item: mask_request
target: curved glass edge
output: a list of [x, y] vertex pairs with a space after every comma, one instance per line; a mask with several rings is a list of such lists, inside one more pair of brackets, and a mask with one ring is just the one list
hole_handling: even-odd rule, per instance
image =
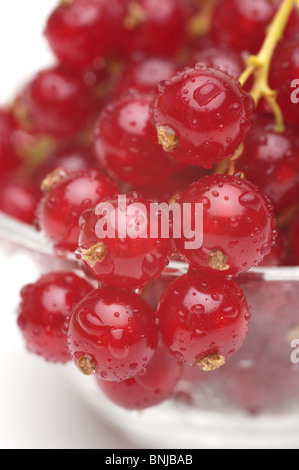
[[[34, 227], [19, 221], [5, 214], [0, 213], [0, 240], [14, 244], [29, 251], [33, 251], [43, 255], [53, 257], [53, 248], [49, 241], [45, 238], [41, 232], [37, 231]], [[275, 280], [279, 281], [286, 280], [299, 280], [299, 266], [291, 266], [289, 267], [282, 266], [278, 267], [258, 267], [250, 269], [246, 274], [255, 274], [263, 277], [264, 280]], [[188, 270], [188, 264], [179, 260], [171, 260], [169, 264], [164, 270], [163, 275], [168, 277], [171, 276], [175, 277], [186, 274]], [[72, 259], [68, 258], [67, 260], [68, 264]], [[76, 263], [76, 260], [72, 260]]]

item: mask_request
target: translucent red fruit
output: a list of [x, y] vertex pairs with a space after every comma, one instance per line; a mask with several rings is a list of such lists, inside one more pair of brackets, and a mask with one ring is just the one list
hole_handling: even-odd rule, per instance
[[39, 204], [38, 213], [38, 222], [41, 229], [53, 244], [56, 250], [62, 253], [67, 251], [74, 252], [78, 246], [79, 228], [79, 220], [82, 213], [86, 210], [93, 207], [100, 202], [103, 198], [111, 196], [118, 193], [118, 187], [111, 179], [99, 170], [95, 169], [88, 169], [77, 172], [66, 174], [63, 170], [57, 169], [57, 171], [50, 173], [42, 183], [42, 188], [46, 193]]
[[277, 3], [266, 0], [244, 0], [241, 2], [238, 0], [220, 0], [215, 7], [211, 24], [211, 29], [209, 34], [214, 42], [218, 45], [226, 44], [239, 51], [247, 51], [251, 53], [257, 53], [260, 48], [265, 37], [267, 28], [271, 20], [274, 16], [277, 10]]
[[256, 122], [253, 128], [244, 141], [244, 150], [242, 156], [237, 162], [237, 168], [245, 173], [247, 179], [259, 187], [262, 192], [270, 199], [277, 213], [285, 210], [298, 202], [299, 194], [299, 146], [296, 140], [298, 140], [296, 129], [286, 125], [285, 132], [277, 132], [273, 123], [261, 120]]
[[21, 93], [16, 102], [16, 113], [21, 113], [24, 122], [28, 128], [40, 133], [48, 134], [56, 138], [67, 138], [88, 127], [89, 121], [93, 119], [97, 112], [97, 103], [92, 95], [90, 87], [85, 84], [82, 76], [59, 64], [59, 65], [40, 71], [27, 85]]
[[96, 123], [94, 132], [95, 152], [99, 165], [103, 168], [112, 176], [123, 182], [138, 185], [149, 185], [165, 181], [169, 176], [182, 168], [182, 164], [177, 163], [165, 153], [159, 145], [155, 128], [152, 122], [152, 108], [153, 96], [149, 94], [144, 95], [133, 91], [109, 103], [102, 111]]
[[0, 181], [0, 211], [5, 213], [10, 216], [28, 224], [32, 224], [35, 222], [36, 214], [36, 209], [41, 196], [39, 189], [28, 179], [13, 173], [6, 174], [1, 176]]
[[103, 60], [111, 51], [116, 40], [115, 36], [118, 29], [118, 25], [123, 7], [121, 1], [117, 0], [75, 0], [66, 6], [63, 5], [56, 7], [48, 19], [45, 31], [45, 35], [56, 57], [63, 63], [76, 68], [87, 68], [99, 66]]
[[150, 57], [148, 58], [144, 57], [130, 61], [125, 67], [121, 75], [120, 80], [116, 88], [116, 93], [119, 95], [126, 92], [131, 88], [139, 91], [140, 92], [149, 92], [155, 90], [160, 81], [169, 79], [180, 69], [178, 64], [173, 58]]
[[62, 168], [67, 173], [73, 173], [78, 171], [97, 167], [96, 166], [95, 157], [93, 152], [91, 146], [84, 143], [74, 141], [64, 142], [53, 150], [43, 162], [34, 170], [33, 179], [40, 185], [45, 177], [57, 168]]
[[13, 134], [17, 129], [17, 124], [12, 115], [11, 112], [4, 109], [0, 109], [0, 174], [18, 168], [20, 164], [20, 160], [16, 152], [16, 151], [13, 139]]
[[[117, 286], [125, 288], [135, 288], [140, 287], [153, 279], [160, 277], [162, 271], [168, 263], [172, 247], [169, 234], [169, 226], [168, 222], [152, 203], [139, 193], [133, 192], [125, 196], [106, 199], [94, 209], [85, 212], [82, 216], [80, 222], [81, 227], [78, 251], [86, 266], [96, 279], [111, 286]], [[164, 230], [166, 226], [166, 236], [162, 232], [162, 219]]]
[[250, 120], [254, 107], [253, 101], [250, 95], [243, 91], [239, 83], [219, 69], [208, 67], [203, 64], [197, 64], [194, 69], [187, 69], [159, 86], [159, 94], [154, 107], [154, 120], [157, 130], [159, 141], [165, 151], [171, 154], [176, 160], [208, 168], [225, 157], [234, 154], [251, 128]]
[[282, 110], [285, 120], [298, 126], [299, 124], [299, 114], [298, 110], [299, 96], [299, 36], [295, 39], [280, 42], [276, 50], [273, 59], [269, 76], [270, 86], [278, 92], [277, 100]]
[[245, 68], [245, 63], [244, 59], [240, 53], [228, 47], [218, 46], [220, 47], [215, 47], [205, 48], [202, 50], [196, 51], [192, 53], [191, 58], [189, 62], [189, 67], [194, 67], [198, 63], [204, 63], [210, 67], [218, 67], [232, 77], [238, 79]]
[[73, 307], [92, 290], [92, 286], [82, 278], [70, 272], [52, 272], [44, 275], [36, 282], [28, 285], [23, 288], [21, 292], [21, 301], [18, 312], [18, 325], [26, 342], [27, 347], [29, 351], [35, 354], [43, 356], [47, 361], [64, 363], [70, 361], [71, 357], [67, 346], [66, 337], [63, 332], [66, 319], [71, 313]]
[[[179, 203], [183, 214], [182, 221], [188, 234], [174, 240], [177, 250], [195, 268], [214, 275], [231, 275], [235, 276], [259, 264], [267, 254], [269, 254], [276, 238], [275, 222], [271, 203], [256, 186], [239, 176], [217, 175], [210, 175], [194, 183], [180, 196]], [[200, 239], [188, 232], [188, 227], [197, 230], [202, 230], [203, 239], [202, 246], [198, 248]], [[186, 203], [191, 208], [187, 211], [183, 209]], [[197, 243], [194, 247], [189, 245], [190, 240]], [[202, 210], [202, 222], [201, 226], [201, 208]], [[196, 208], [196, 204], [202, 204]]]
[[125, 0], [126, 9], [123, 16], [122, 25], [120, 32], [120, 50], [127, 56], [131, 56], [136, 53], [142, 53], [149, 56], [157, 55], [160, 56], [172, 56], [182, 48], [187, 38], [187, 9], [184, 1], [180, 0], [163, 0], [163, 2], [156, 0], [137, 0], [133, 2], [129, 0]]
[[178, 278], [169, 285], [162, 297], [157, 312], [158, 321], [163, 341], [170, 351], [176, 358], [191, 364], [197, 364], [205, 371], [213, 370], [223, 365], [242, 345], [247, 335], [250, 316], [249, 309], [243, 292], [234, 281], [199, 273], [192, 275], [186, 275]]
[[142, 374], [137, 375], [133, 378], [127, 380], [120, 383], [105, 381], [98, 378], [98, 384], [103, 393], [115, 404], [129, 410], [142, 410], [159, 404], [170, 398], [179, 379], [182, 373], [182, 366], [174, 357], [170, 355], [161, 348], [158, 348], [153, 358]]
[[68, 331], [68, 344], [73, 360], [81, 372], [87, 375], [94, 373], [101, 379], [112, 381], [121, 381], [129, 379], [137, 375], [148, 365], [154, 354], [157, 347], [158, 331], [154, 312], [142, 297], [128, 290], [117, 288], [105, 287], [93, 291], [80, 302], [74, 309], [69, 322]]

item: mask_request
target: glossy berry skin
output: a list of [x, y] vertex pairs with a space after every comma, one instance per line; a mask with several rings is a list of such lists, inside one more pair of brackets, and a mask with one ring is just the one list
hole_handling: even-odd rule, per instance
[[71, 272], [51, 272], [43, 275], [36, 283], [27, 285], [21, 290], [21, 301], [18, 312], [18, 325], [26, 342], [27, 348], [30, 352], [41, 356], [48, 361], [65, 363], [71, 360], [64, 331], [64, 324], [71, 312], [74, 306], [92, 290], [92, 286], [87, 281]]
[[225, 362], [240, 348], [246, 337], [248, 330], [250, 315], [247, 303], [243, 292], [234, 281], [198, 273], [194, 275], [186, 275], [178, 278], [169, 285], [162, 297], [157, 312], [158, 320], [163, 342], [175, 357], [190, 364], [199, 364], [205, 370], [213, 370], [214, 367], [204, 367], [203, 359], [209, 356], [220, 355]]
[[192, 210], [183, 222], [190, 224], [196, 215], [195, 203], [203, 204], [203, 243], [201, 248], [190, 248], [186, 246], [187, 237], [175, 238], [175, 244], [178, 251], [193, 267], [207, 273], [224, 276], [229, 275], [237, 276], [238, 274], [258, 265], [263, 259], [265, 255], [269, 254], [274, 243], [276, 234], [274, 217], [271, 203], [255, 185], [238, 176], [216, 175], [206, 177], [191, 185], [181, 196], [179, 200], [181, 207], [186, 203], [191, 204]]
[[253, 54], [258, 52], [261, 46], [266, 34], [267, 27], [277, 11], [277, 3], [266, 0], [244, 0], [241, 2], [238, 0], [220, 0], [215, 7], [211, 25], [211, 30], [209, 34], [216, 45], [227, 45], [238, 51], [247, 51]]
[[210, 67], [219, 67], [221, 70], [237, 80], [245, 68], [245, 62], [241, 54], [233, 49], [228, 47], [220, 46], [216, 47], [205, 48], [201, 50], [193, 52], [193, 53], [189, 62], [189, 67], [194, 67], [198, 63], [203, 63]]
[[12, 114], [8, 111], [4, 109], [0, 109], [0, 174], [5, 173], [3, 172], [14, 170], [20, 166], [20, 159], [17, 154], [14, 142], [13, 136], [18, 127], [16, 122]]
[[104, 198], [118, 193], [118, 187], [112, 180], [99, 170], [95, 169], [88, 169], [66, 175], [63, 171], [58, 176], [58, 180], [51, 185], [48, 191], [42, 199], [39, 205], [38, 212], [38, 222], [41, 229], [49, 240], [53, 243], [57, 253], [74, 252], [78, 246], [79, 228], [79, 220], [82, 213], [86, 210], [96, 205]]
[[153, 97], [151, 93], [145, 95], [132, 91], [110, 102], [102, 111], [96, 123], [94, 132], [95, 152], [99, 165], [111, 175], [120, 181], [136, 185], [148, 185], [163, 182], [172, 174], [181, 169], [183, 165], [175, 162], [163, 150], [159, 145], [155, 128], [152, 122], [152, 109]]
[[130, 61], [126, 66], [123, 71], [116, 89], [116, 93], [118, 96], [132, 88], [142, 93], [156, 91], [159, 82], [170, 79], [179, 71], [179, 65], [173, 58], [150, 57], [148, 58], [144, 58]]
[[118, 288], [105, 287], [93, 291], [82, 300], [75, 308], [71, 316], [68, 328], [68, 343], [70, 352], [75, 363], [79, 368], [83, 358], [87, 358], [94, 366], [93, 372], [101, 379], [118, 382], [132, 378], [145, 368], [152, 358], [157, 347], [158, 333], [154, 312], [142, 298], [131, 291]]
[[93, 119], [97, 111], [97, 106], [90, 89], [84, 82], [82, 76], [61, 65], [58, 65], [51, 68], [40, 71], [26, 87], [18, 98], [17, 105], [22, 107], [26, 116], [28, 128], [36, 132], [50, 135], [56, 138], [65, 138], [70, 137], [81, 130], [87, 127], [90, 119]]
[[278, 92], [277, 100], [282, 110], [285, 120], [298, 126], [299, 122], [298, 104], [299, 98], [299, 36], [295, 39], [281, 42], [277, 47], [271, 66], [269, 77], [271, 87]]
[[122, 22], [122, 27], [120, 31], [120, 41], [119, 45], [122, 52], [126, 57], [130, 57], [137, 53], [141, 53], [148, 56], [173, 56], [184, 45], [187, 38], [186, 26], [187, 14], [186, 7], [183, 1], [179, 0], [164, 0], [161, 2], [158, 0], [137, 0], [133, 2], [129, 0], [125, 0], [126, 8]]
[[159, 404], [170, 398], [179, 379], [182, 373], [182, 365], [172, 356], [160, 348], [158, 348], [153, 358], [144, 372], [132, 378], [119, 383], [106, 381], [98, 379], [98, 384], [103, 393], [115, 404], [123, 408], [130, 410], [142, 410]]
[[33, 179], [40, 185], [45, 177], [57, 168], [62, 168], [67, 174], [77, 172], [79, 171], [97, 167], [94, 154], [91, 146], [71, 140], [71, 141], [63, 143], [53, 150], [45, 160], [38, 166], [33, 175]]
[[71, 6], [59, 6], [54, 9], [48, 20], [44, 33], [56, 57], [63, 63], [75, 68], [85, 69], [95, 67], [109, 54], [113, 47], [115, 40], [115, 33], [118, 29], [117, 24], [120, 19], [122, 8], [121, 2], [117, 0], [111, 0], [108, 2], [105, 0], [75, 0]]
[[299, 146], [296, 142], [298, 135], [296, 130], [287, 124], [284, 132], [276, 132], [273, 122], [259, 120], [255, 124], [253, 128], [244, 141], [244, 151], [241, 157], [237, 162], [237, 169], [245, 173], [247, 179], [260, 188], [260, 189], [271, 201], [276, 212], [282, 212], [298, 202], [299, 194]]
[[168, 263], [172, 248], [170, 237], [163, 237], [160, 228], [161, 216], [151, 218], [151, 201], [135, 191], [126, 196], [122, 196], [123, 200], [116, 198], [106, 199], [103, 204], [83, 214], [80, 221], [79, 253], [86, 266], [96, 279], [108, 285], [126, 288], [134, 288], [141, 287], [153, 279], [160, 277], [162, 271]]
[[209, 168], [215, 163], [230, 155], [234, 154], [251, 128], [250, 120], [254, 107], [252, 98], [242, 90], [239, 83], [234, 80], [224, 72], [216, 68], [208, 67], [204, 64], [198, 64], [192, 69], [188, 69], [176, 75], [172, 80], [160, 85], [159, 90], [159, 95], [155, 103], [154, 112], [154, 121], [158, 132], [159, 140], [165, 151], [169, 152], [176, 160]]
[[7, 173], [0, 178], [0, 211], [5, 213], [10, 216], [28, 224], [34, 224], [36, 217], [36, 209], [41, 196], [39, 189], [29, 180], [14, 173]]

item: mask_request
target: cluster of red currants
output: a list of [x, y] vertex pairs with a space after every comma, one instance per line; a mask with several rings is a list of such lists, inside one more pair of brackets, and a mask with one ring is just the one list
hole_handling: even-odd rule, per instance
[[[36, 227], [52, 242], [56, 257], [72, 256], [76, 262], [77, 272], [53, 272], [43, 275], [36, 283], [25, 286], [21, 293], [18, 322], [29, 350], [53, 362], [67, 362], [72, 359], [84, 375], [95, 375], [101, 389], [114, 403], [129, 409], [142, 409], [160, 403], [172, 395], [185, 367], [197, 365], [204, 371], [219, 369], [242, 346], [249, 329], [250, 312], [245, 296], [235, 277], [258, 265], [273, 266], [299, 263], [299, 137], [299, 105], [291, 100], [291, 83], [299, 77], [299, 13], [294, 1], [247, 0], [68, 0], [61, 0], [47, 21], [45, 35], [58, 61], [55, 65], [38, 73], [20, 92], [10, 107], [0, 110], [0, 210]], [[243, 82], [242, 77], [254, 69], [247, 57], [260, 51], [267, 33], [271, 40], [270, 23], [288, 6], [290, 13], [270, 60], [269, 85], [277, 93], [255, 100], [263, 65]], [[198, 204], [202, 207], [202, 245], [189, 248], [187, 234], [183, 231], [180, 237], [173, 237], [173, 221], [169, 219], [169, 237], [161, 234], [162, 212], [157, 211], [155, 231], [146, 221], [153, 202], [181, 207], [180, 225], [195, 226]], [[156, 303], [151, 295], [153, 283], [160, 278], [171, 260], [184, 260], [189, 266], [188, 273], [160, 286], [164, 291]], [[283, 129], [278, 124], [279, 109], [284, 119]], [[138, 236], [125, 236], [133, 227]], [[132, 205], [139, 209], [133, 214], [127, 210]], [[182, 209], [187, 205], [193, 209], [187, 214]], [[101, 211], [99, 205], [114, 210]], [[119, 195], [126, 195], [121, 205]], [[108, 236], [112, 227], [115, 236]]]

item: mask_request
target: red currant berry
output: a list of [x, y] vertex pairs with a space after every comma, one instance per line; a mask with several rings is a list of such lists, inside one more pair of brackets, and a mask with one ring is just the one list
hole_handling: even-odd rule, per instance
[[182, 371], [182, 365], [174, 358], [159, 347], [157, 351], [147, 367], [145, 372], [120, 383], [106, 381], [98, 379], [98, 384], [103, 393], [115, 404], [126, 409], [135, 410], [140, 410], [154, 406], [159, 404], [170, 398], [181, 375]]
[[95, 152], [100, 166], [112, 176], [123, 182], [138, 185], [149, 185], [165, 181], [169, 176], [182, 168], [182, 164], [177, 163], [165, 153], [159, 145], [155, 128], [152, 122], [152, 95], [141, 95], [133, 91], [113, 101], [103, 109], [96, 124], [94, 134]]
[[223, 47], [215, 47], [205, 48], [202, 50], [193, 52], [193, 53], [189, 62], [189, 67], [195, 67], [197, 63], [203, 63], [210, 67], [219, 67], [221, 70], [237, 80], [245, 68], [245, 62], [243, 58], [240, 53], [231, 48], [221, 46]]
[[176, 195], [185, 191], [190, 184], [207, 175], [209, 173], [202, 168], [189, 165], [185, 167], [185, 168], [171, 176], [164, 182], [162, 183], [149, 186], [141, 186], [139, 187], [135, 185], [134, 189], [139, 192], [148, 199], [152, 200], [159, 203], [164, 202], [169, 203]]
[[49, 174], [43, 182], [41, 187], [46, 194], [42, 199], [39, 205], [38, 212], [38, 221], [41, 229], [53, 244], [56, 250], [62, 253], [66, 251], [74, 252], [78, 246], [79, 228], [79, 220], [82, 213], [86, 210], [95, 206], [104, 198], [118, 193], [118, 187], [110, 178], [97, 169], [90, 169], [84, 170], [67, 175], [63, 170], [59, 169]]
[[267, 27], [277, 11], [277, 3], [266, 0], [244, 0], [241, 2], [238, 0], [220, 0], [215, 7], [211, 25], [210, 35], [215, 44], [220, 45], [228, 45], [236, 50], [241, 51], [245, 50], [253, 54], [258, 52], [261, 46], [266, 34]]
[[0, 108], [0, 174], [4, 173], [2, 172], [13, 170], [19, 167], [20, 163], [20, 160], [17, 154], [13, 141], [13, 134], [17, 129], [17, 124], [14, 119], [10, 112]]
[[41, 196], [39, 189], [29, 180], [16, 174], [5, 174], [0, 179], [0, 210], [8, 215], [28, 224], [32, 224], [35, 222], [36, 214], [36, 209]]
[[175, 244], [177, 249], [194, 268], [213, 274], [228, 275], [235, 276], [259, 264], [265, 256], [270, 253], [276, 235], [274, 217], [271, 204], [258, 188], [241, 177], [222, 175], [214, 175], [206, 177], [191, 185], [181, 196], [179, 202], [182, 208], [181, 214], [185, 214], [183, 208], [186, 203], [191, 204], [191, 211], [182, 219], [182, 223], [189, 227], [194, 227], [194, 217], [198, 217], [195, 204], [198, 203], [202, 204], [203, 214], [203, 243], [201, 248], [190, 248], [187, 244], [187, 237], [175, 238]]
[[299, 37], [295, 39], [287, 41], [282, 41], [277, 48], [274, 55], [269, 76], [270, 86], [278, 92], [277, 100], [283, 112], [285, 120], [298, 126], [299, 124], [298, 101], [299, 94], [298, 90], [299, 70]]
[[133, 60], [127, 64], [120, 78], [120, 81], [116, 90], [117, 95], [120, 95], [126, 92], [130, 89], [134, 89], [140, 92], [150, 92], [156, 89], [160, 81], [169, 79], [176, 74], [179, 69], [178, 63], [172, 59], [155, 57], [153, 58], [144, 58], [137, 60]]
[[176, 358], [192, 364], [199, 364], [204, 371], [213, 370], [223, 365], [242, 345], [246, 337], [248, 330], [250, 315], [247, 303], [243, 292], [233, 280], [227, 280], [204, 274], [186, 275], [178, 278], [170, 284], [163, 294], [157, 312], [161, 334], [164, 343]]
[[299, 194], [299, 145], [295, 143], [298, 138], [296, 130], [287, 125], [285, 132], [277, 132], [273, 123], [266, 120], [258, 120], [244, 141], [244, 151], [241, 157], [237, 162], [237, 168], [244, 173], [249, 180], [260, 188], [260, 189], [271, 201], [274, 207], [277, 212], [283, 211], [298, 202]]
[[54, 53], [61, 62], [73, 67], [84, 68], [96, 67], [110, 53], [115, 41], [115, 32], [119, 30], [117, 25], [120, 20], [123, 8], [120, 1], [116, 0], [75, 0], [66, 6], [62, 5], [55, 8], [48, 20], [45, 31], [45, 35]]
[[169, 396], [175, 385], [181, 376], [183, 370], [182, 363], [175, 358], [164, 348], [166, 347], [158, 347], [154, 356], [146, 368], [139, 374], [135, 378], [136, 382], [140, 384], [143, 387], [155, 391], [159, 390]]
[[78, 252], [87, 267], [95, 278], [111, 286], [117, 286], [125, 288], [134, 288], [141, 287], [152, 279], [159, 278], [162, 271], [168, 263], [171, 250], [171, 241], [162, 234], [162, 217], [155, 206], [151, 212], [151, 202], [138, 193], [134, 192], [126, 195], [122, 201], [118, 198], [108, 199], [94, 209], [87, 211], [82, 215], [80, 223], [81, 227]]
[[40, 185], [47, 175], [54, 171], [57, 168], [62, 168], [66, 174], [77, 172], [79, 171], [96, 167], [95, 157], [91, 147], [88, 145], [74, 141], [64, 142], [53, 150], [48, 156], [44, 162], [38, 166], [33, 175], [33, 179]]
[[194, 69], [187, 69], [176, 76], [170, 81], [160, 85], [159, 94], [154, 107], [154, 119], [158, 134], [159, 140], [165, 151], [169, 153], [177, 160], [192, 164], [209, 168], [215, 163], [230, 155], [234, 154], [244, 139], [251, 127], [250, 120], [254, 106], [251, 96], [243, 91], [239, 83], [234, 80], [223, 71], [201, 64], [197, 64]]
[[21, 294], [22, 299], [19, 308], [18, 324], [26, 341], [27, 349], [31, 352], [44, 357], [47, 361], [64, 363], [71, 360], [67, 344], [66, 338], [63, 332], [65, 321], [70, 314], [74, 306], [92, 290], [92, 286], [85, 280], [70, 272], [52, 272], [42, 276], [38, 281], [33, 284], [29, 284], [22, 289]]
[[97, 106], [90, 89], [84, 82], [81, 76], [63, 66], [59, 65], [39, 72], [35, 77], [24, 89], [16, 101], [16, 106], [21, 107], [23, 111], [28, 128], [40, 133], [47, 134], [57, 138], [64, 138], [69, 137], [88, 126], [88, 122], [93, 119], [97, 111]]
[[179, 0], [164, 0], [161, 2], [158, 0], [138, 0], [134, 1], [126, 0], [126, 9], [124, 13], [122, 27], [120, 35], [120, 50], [129, 57], [136, 53], [142, 53], [151, 56], [173, 56], [185, 43], [187, 36], [186, 27], [187, 11], [183, 1]]
[[94, 373], [101, 379], [112, 381], [122, 381], [134, 377], [146, 367], [152, 358], [157, 347], [158, 333], [154, 312], [140, 296], [130, 291], [118, 288], [105, 287], [93, 291], [82, 300], [74, 309], [70, 319], [68, 330], [68, 343], [71, 354], [76, 365], [81, 372], [87, 375]]

